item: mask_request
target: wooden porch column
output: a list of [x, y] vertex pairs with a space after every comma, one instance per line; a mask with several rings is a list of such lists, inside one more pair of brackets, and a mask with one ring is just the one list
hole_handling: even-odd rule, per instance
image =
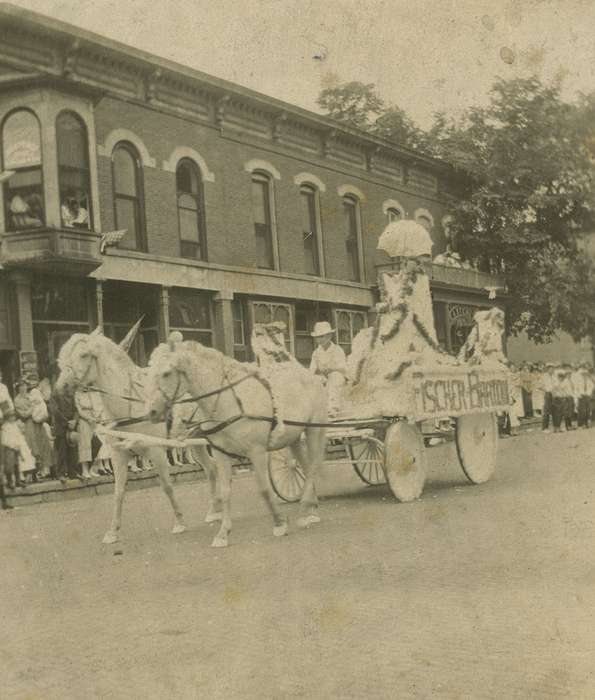
[[169, 322], [169, 288], [164, 286], [160, 290], [160, 298], [159, 303], [160, 307], [159, 314], [159, 339], [161, 343], [166, 342], [169, 335], [169, 331], [170, 327]]
[[25, 272], [11, 273], [11, 280], [14, 285], [17, 304], [18, 329], [19, 333], [18, 345], [21, 351], [34, 352], [33, 326], [31, 300], [31, 278], [29, 274]]
[[232, 290], [221, 290], [214, 296], [215, 336], [215, 344], [216, 348], [228, 356], [233, 357], [234, 351], [234, 328], [232, 304], [234, 296]]
[[103, 287], [104, 279], [97, 279], [96, 282], [95, 296], [96, 306], [96, 313], [97, 325], [103, 333], [104, 325], [103, 302]]

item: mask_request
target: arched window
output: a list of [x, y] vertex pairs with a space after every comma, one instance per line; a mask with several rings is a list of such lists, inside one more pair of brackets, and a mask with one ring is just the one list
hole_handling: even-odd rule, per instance
[[11, 113], [4, 122], [2, 129], [2, 167], [4, 171], [14, 171], [14, 175], [7, 180], [4, 189], [5, 196], [6, 230], [12, 231], [43, 226], [45, 221], [42, 170], [42, 157], [40, 127], [36, 116], [28, 110], [20, 109]]
[[402, 212], [396, 208], [392, 207], [387, 209], [386, 213], [388, 220], [388, 224], [393, 222], [398, 221], [402, 218]]
[[145, 250], [144, 215], [142, 197], [142, 185], [139, 155], [131, 144], [122, 142], [115, 147], [112, 157], [115, 221], [116, 229], [126, 229], [127, 231], [120, 243], [120, 247], [139, 250]]
[[318, 191], [315, 187], [305, 184], [300, 187], [300, 191], [302, 214], [303, 260], [303, 273], [311, 275], [320, 275], [319, 244], [320, 235], [319, 226], [319, 210]]
[[421, 208], [416, 210], [414, 218], [420, 224], [421, 224], [430, 234], [434, 226], [434, 220], [432, 214], [426, 209]]
[[184, 159], [179, 162], [176, 171], [177, 203], [181, 252], [181, 257], [206, 260], [204, 224], [203, 195], [203, 185], [199, 168], [194, 162], [188, 159]]
[[273, 232], [271, 210], [271, 180], [267, 174], [255, 171], [252, 175], [252, 194], [253, 216], [255, 230], [256, 248], [256, 264], [258, 268], [274, 269]]
[[56, 125], [59, 187], [62, 226], [69, 227], [91, 229], [90, 173], [89, 166], [87, 132], [84, 124], [78, 116], [70, 112], [63, 112], [57, 117]]
[[345, 219], [346, 249], [348, 260], [349, 280], [358, 282], [361, 280], [359, 243], [360, 237], [360, 212], [359, 201], [354, 195], [348, 195], [343, 197], [343, 207]]

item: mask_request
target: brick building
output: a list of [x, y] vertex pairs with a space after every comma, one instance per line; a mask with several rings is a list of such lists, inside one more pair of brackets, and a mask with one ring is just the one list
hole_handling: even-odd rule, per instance
[[[118, 341], [141, 315], [144, 319], [132, 352], [137, 362], [144, 363], [153, 348], [172, 329], [246, 360], [251, 323], [283, 319], [289, 328], [288, 343], [301, 361], [308, 361], [312, 348], [309, 332], [316, 320], [330, 320], [337, 330], [338, 342], [348, 351], [354, 334], [369, 322], [368, 313], [376, 299], [376, 272], [390, 261], [376, 250], [377, 238], [388, 221], [396, 217], [416, 218], [431, 231], [436, 255], [444, 249], [444, 217], [448, 203], [464, 185], [445, 164], [339, 125], [321, 116], [22, 9], [0, 3], [0, 128], [2, 196], [0, 206], [2, 238], [0, 284], [0, 367], [9, 380], [34, 363], [43, 377], [62, 343], [73, 332], [102, 325], [105, 333]], [[430, 274], [439, 341], [455, 351], [466, 335], [474, 310], [491, 305], [486, 289], [502, 284], [486, 273], [434, 265]], [[127, 229], [117, 246], [104, 247], [103, 233]]]

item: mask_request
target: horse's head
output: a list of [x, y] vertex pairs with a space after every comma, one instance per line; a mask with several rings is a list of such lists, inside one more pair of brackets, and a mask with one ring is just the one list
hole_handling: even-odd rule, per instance
[[73, 390], [88, 387], [98, 380], [98, 360], [101, 350], [101, 341], [103, 337], [96, 333], [88, 334], [74, 333], [60, 350], [58, 361], [60, 373], [56, 383], [56, 389], [60, 392], [67, 388]]
[[181, 349], [172, 350], [170, 345], [162, 344], [153, 351], [149, 365], [149, 375], [147, 399], [147, 410], [152, 422], [160, 422], [165, 416], [184, 395], [188, 394], [190, 389], [187, 375], [182, 366], [183, 357]]

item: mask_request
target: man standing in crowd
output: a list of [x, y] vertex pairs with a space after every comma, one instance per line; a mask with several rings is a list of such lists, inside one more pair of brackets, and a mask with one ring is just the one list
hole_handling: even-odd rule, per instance
[[342, 348], [333, 342], [334, 330], [327, 321], [316, 323], [314, 329], [311, 334], [317, 346], [312, 355], [310, 367], [311, 372], [322, 377], [328, 392], [328, 401], [329, 417], [336, 417], [341, 408], [342, 400], [342, 391], [345, 383], [347, 368], [346, 356]]
[[582, 363], [575, 379], [575, 388], [577, 399], [577, 404], [578, 426], [585, 428], [589, 427], [591, 419], [591, 399], [595, 384], [592, 377], [591, 368], [588, 363]]
[[564, 363], [562, 366], [563, 373], [562, 374], [563, 398], [563, 417], [567, 431], [573, 430], [573, 421], [575, 408], [574, 393], [574, 388], [572, 380], [572, 366], [568, 363]]
[[564, 369], [561, 367], [557, 367], [553, 375], [551, 385], [552, 407], [551, 411], [553, 424], [554, 433], [561, 432], [561, 425], [564, 414], [565, 402]]
[[57, 366], [54, 370], [53, 383], [49, 404], [49, 411], [51, 416], [53, 429], [57, 476], [64, 483], [67, 478], [74, 479], [78, 477], [76, 470], [76, 452], [68, 440], [68, 434], [76, 418], [76, 413], [73, 393], [68, 386], [60, 393], [56, 391], [55, 384], [59, 371]]
[[552, 418], [552, 385], [555, 380], [554, 373], [554, 363], [547, 363], [546, 367], [541, 379], [541, 388], [544, 393], [542, 417], [542, 430], [545, 432], [549, 432], [550, 418]]

